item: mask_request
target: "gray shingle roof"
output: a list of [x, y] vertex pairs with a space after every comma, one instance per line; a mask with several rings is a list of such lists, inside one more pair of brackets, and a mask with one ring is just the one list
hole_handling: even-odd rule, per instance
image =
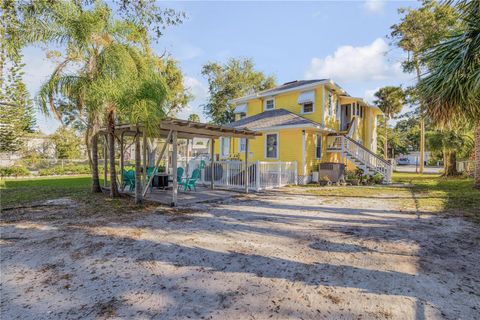
[[290, 89], [301, 86], [323, 81], [328, 80], [326, 79], [316, 79], [312, 80], [297, 80], [285, 83], [269, 90], [262, 91], [262, 94], [270, 94], [268, 93], [274, 94], [278, 91], [280, 91]]
[[323, 127], [322, 125], [316, 122], [310, 120], [284, 109], [275, 109], [269, 110], [256, 115], [245, 118], [239, 120], [226, 125], [227, 127], [238, 128], [246, 128], [252, 130], [258, 130], [266, 128], [274, 127], [287, 126], [312, 126]]

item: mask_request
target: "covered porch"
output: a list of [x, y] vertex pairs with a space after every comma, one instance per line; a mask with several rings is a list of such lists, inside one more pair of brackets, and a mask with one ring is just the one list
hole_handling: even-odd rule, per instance
[[[234, 196], [237, 192], [215, 189], [215, 175], [217, 171], [217, 166], [214, 151], [215, 140], [221, 137], [244, 138], [246, 142], [245, 155], [249, 153], [249, 140], [254, 138], [260, 134], [244, 128], [232, 128], [216, 125], [176, 119], [167, 119], [159, 122], [156, 128], [148, 130], [142, 125], [126, 124], [116, 126], [114, 130], [115, 140], [119, 150], [105, 146], [104, 153], [118, 160], [119, 168], [115, 179], [119, 192], [127, 195], [134, 196], [137, 203], [144, 200], [166, 204], [173, 206], [225, 199]], [[202, 166], [211, 173], [212, 177], [208, 183], [196, 183], [196, 179], [192, 173], [192, 168], [188, 168], [189, 150], [188, 145], [195, 138], [209, 138], [209, 161], [203, 161]], [[135, 145], [135, 166], [130, 177], [134, 182], [128, 183], [125, 167], [125, 153], [126, 141], [129, 137]], [[242, 174], [246, 182], [242, 191], [248, 193], [250, 188], [248, 181], [249, 171], [248, 156], [245, 157]], [[186, 168], [179, 166], [179, 143], [182, 139], [186, 142], [187, 148], [184, 156]], [[153, 187], [154, 179], [168, 181], [161, 189]], [[158, 146], [159, 153], [155, 152], [147, 156], [147, 145]], [[112, 132], [105, 128], [101, 128], [97, 135], [102, 135], [106, 137]], [[108, 180], [107, 170], [109, 163], [105, 158], [104, 182]], [[168, 163], [167, 167], [161, 165], [161, 161]], [[190, 184], [188, 189], [185, 184]], [[105, 182], [104, 188], [108, 188]]]

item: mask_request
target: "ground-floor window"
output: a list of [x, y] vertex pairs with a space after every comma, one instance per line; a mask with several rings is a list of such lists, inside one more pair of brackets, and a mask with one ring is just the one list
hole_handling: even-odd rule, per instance
[[246, 139], [244, 138], [240, 138], [239, 141], [239, 152], [245, 152], [246, 150]]
[[221, 155], [222, 157], [226, 157], [229, 155], [230, 151], [230, 138], [225, 137], [221, 137], [221, 146], [220, 144], [221, 150]]
[[315, 147], [316, 145], [315, 151], [315, 155], [316, 159], [321, 159], [322, 155], [322, 135], [320, 134], [316, 134], [316, 142]]
[[266, 134], [265, 139], [265, 157], [268, 158], [278, 158], [278, 135], [279, 134], [276, 133], [272, 134]]

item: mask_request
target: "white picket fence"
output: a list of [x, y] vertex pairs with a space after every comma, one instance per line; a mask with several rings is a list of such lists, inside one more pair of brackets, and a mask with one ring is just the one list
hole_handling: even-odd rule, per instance
[[[214, 185], [223, 188], [245, 190], [245, 183], [248, 183], [248, 188], [256, 191], [297, 184], [297, 162], [263, 162], [259, 161], [253, 162], [249, 162], [248, 174], [249, 178], [245, 182], [245, 162], [234, 160], [224, 160], [220, 161], [215, 161], [213, 173], [214, 181]], [[210, 161], [205, 161], [205, 166], [201, 171], [201, 177], [199, 183], [209, 185], [212, 178], [212, 167]], [[200, 167], [200, 160], [190, 160], [188, 166], [188, 172], [189, 176], [192, 174], [193, 170]]]

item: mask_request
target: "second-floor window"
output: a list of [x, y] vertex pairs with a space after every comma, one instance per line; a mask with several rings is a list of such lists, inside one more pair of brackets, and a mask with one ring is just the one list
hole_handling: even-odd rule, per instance
[[273, 98], [271, 99], [266, 99], [265, 102], [265, 110], [269, 110], [274, 109], [275, 105], [275, 102]]
[[312, 102], [307, 102], [302, 104], [302, 113], [312, 113], [314, 111], [314, 107]]

